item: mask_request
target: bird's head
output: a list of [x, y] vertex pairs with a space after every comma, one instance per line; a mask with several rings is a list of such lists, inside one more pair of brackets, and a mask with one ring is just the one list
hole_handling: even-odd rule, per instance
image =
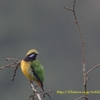
[[34, 54], [38, 55], [39, 54], [36, 49], [32, 49], [28, 51], [26, 55], [26, 56], [29, 55]]
[[25, 58], [23, 59], [26, 61], [32, 61], [36, 59], [36, 57], [39, 53], [36, 51], [38, 50], [32, 49], [28, 51]]

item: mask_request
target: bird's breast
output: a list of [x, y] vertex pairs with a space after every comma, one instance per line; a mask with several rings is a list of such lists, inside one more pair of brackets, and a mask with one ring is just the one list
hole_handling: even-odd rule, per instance
[[35, 77], [34, 77], [30, 64], [31, 66], [31, 62], [27, 62], [23, 60], [21, 62], [21, 69], [23, 73], [28, 79], [32, 81], [33, 80], [35, 80]]

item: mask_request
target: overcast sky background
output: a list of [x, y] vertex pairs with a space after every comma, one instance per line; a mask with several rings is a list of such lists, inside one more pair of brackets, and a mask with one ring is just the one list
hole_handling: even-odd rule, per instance
[[[5, 64], [11, 63], [4, 60], [8, 57], [13, 57], [19, 59], [23, 59], [28, 50], [35, 48], [39, 52], [39, 56], [37, 57], [43, 65], [45, 69], [45, 79], [44, 83], [45, 91], [49, 90], [49, 89], [56, 92], [57, 90], [62, 91], [75, 90], [79, 90], [79, 91], [83, 90], [82, 64], [81, 41], [79, 33], [76, 25], [74, 22], [74, 18], [72, 12], [63, 9], [64, 6], [68, 7], [72, 7], [73, 0], [0, 0], [0, 66], [7, 65]], [[95, 65], [100, 63], [100, 0], [77, 0], [76, 5], [76, 13], [82, 30], [85, 43], [85, 50], [86, 70], [88, 70]], [[12, 82], [10, 80], [13, 74], [13, 69], [8, 69], [6, 68], [0, 71], [0, 100], [27, 100], [32, 91], [27, 80], [22, 73], [20, 69], [18, 70], [14, 81]], [[98, 68], [89, 74], [88, 89], [89, 91], [94, 90], [100, 90], [100, 68]], [[60, 95], [58, 94], [54, 95], [51, 93], [52, 100], [74, 100], [82, 94], [68, 94]], [[95, 100], [93, 99], [99, 100], [100, 96], [99, 94], [89, 94], [89, 100]], [[48, 97], [44, 100], [49, 100]]]

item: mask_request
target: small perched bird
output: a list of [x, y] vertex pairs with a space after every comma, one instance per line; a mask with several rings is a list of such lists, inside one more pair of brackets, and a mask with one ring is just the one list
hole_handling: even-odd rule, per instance
[[36, 58], [39, 53], [36, 51], [38, 50], [32, 49], [30, 50], [29, 50], [25, 57], [21, 62], [21, 69], [23, 73], [28, 79], [30, 82], [36, 81], [40, 87], [41, 87], [43, 92], [44, 92], [43, 84], [44, 78], [44, 69], [42, 65]]

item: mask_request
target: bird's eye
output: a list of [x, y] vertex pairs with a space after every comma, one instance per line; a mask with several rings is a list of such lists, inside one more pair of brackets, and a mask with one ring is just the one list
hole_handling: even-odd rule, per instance
[[35, 54], [32, 54], [28, 56], [31, 58], [34, 57]]

